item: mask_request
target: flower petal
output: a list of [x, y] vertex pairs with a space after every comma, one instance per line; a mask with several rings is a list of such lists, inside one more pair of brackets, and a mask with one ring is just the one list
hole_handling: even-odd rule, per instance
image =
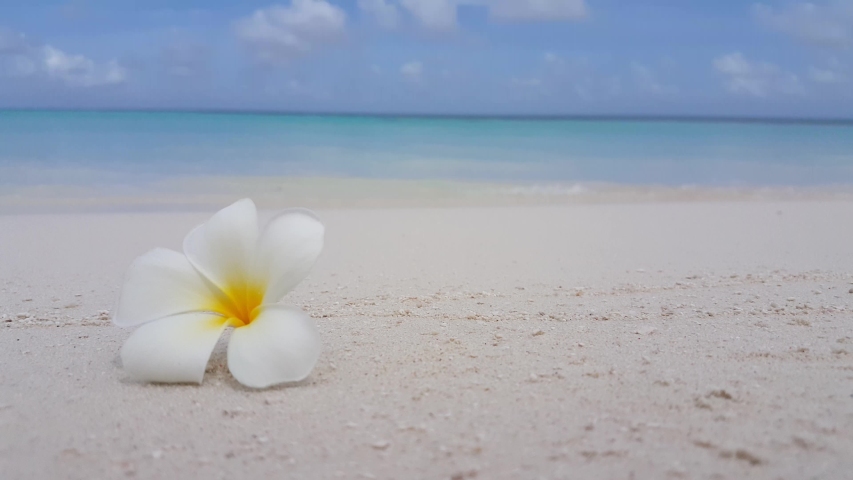
[[112, 321], [119, 326], [132, 326], [162, 318], [171, 315], [206, 309], [214, 295], [203, 279], [183, 254], [168, 249], [155, 249], [137, 258], [131, 265], [126, 273], [118, 304]]
[[248, 268], [254, 256], [258, 237], [258, 223], [256, 207], [251, 199], [243, 199], [217, 212], [204, 224], [197, 227], [185, 237], [183, 245], [184, 253], [195, 268], [221, 289], [230, 294], [228, 290], [239, 286], [244, 289], [249, 276]]
[[254, 388], [264, 388], [275, 384], [298, 381], [307, 377], [315, 365], [320, 353], [320, 342], [319, 335], [313, 320], [300, 309], [277, 306], [264, 306], [258, 317], [249, 325], [237, 328], [233, 331], [228, 348], [228, 366], [233, 376], [243, 385]]
[[322, 251], [324, 242], [324, 226], [311, 211], [303, 209], [290, 209], [284, 211], [272, 219], [265, 229], [259, 240], [257, 254], [253, 268], [256, 281], [267, 286], [264, 303], [275, 303], [305, 278]]
[[124, 369], [137, 379], [154, 382], [181, 383], [201, 383], [209, 357], [218, 340], [228, 323], [224, 317], [209, 313], [190, 313], [161, 319], [142, 325], [127, 340], [121, 350], [121, 357]]

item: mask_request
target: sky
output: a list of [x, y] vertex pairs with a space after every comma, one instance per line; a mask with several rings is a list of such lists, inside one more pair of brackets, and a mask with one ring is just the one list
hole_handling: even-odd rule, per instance
[[853, 118], [853, 0], [779, 1], [679, 0], [283, 0], [276, 4], [266, 1], [182, 0], [112, 0], [30, 1], [0, 0], [0, 108], [170, 109], [439, 114], [564, 115], [658, 115]]

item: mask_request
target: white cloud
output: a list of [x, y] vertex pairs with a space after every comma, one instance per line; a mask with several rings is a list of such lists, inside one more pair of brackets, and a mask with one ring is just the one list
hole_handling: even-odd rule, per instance
[[515, 87], [534, 89], [537, 89], [541, 87], [543, 83], [541, 79], [534, 77], [528, 78], [513, 78], [510, 80], [510, 84]]
[[[566, 21], [576, 20], [586, 17], [588, 10], [584, 0], [398, 0], [402, 5], [424, 28], [441, 31], [455, 30], [458, 21], [457, 10], [459, 6], [482, 6], [488, 9], [490, 19], [501, 22], [521, 22]], [[390, 0], [359, 0], [360, 3], [380, 3], [389, 6]]]
[[210, 55], [209, 49], [204, 44], [188, 41], [176, 41], [161, 49], [160, 54], [160, 62], [162, 67], [166, 74], [175, 77], [188, 78], [192, 77], [196, 78], [201, 77], [208, 73], [208, 63]]
[[457, 27], [457, 7], [460, 2], [459, 0], [401, 0], [401, 4], [426, 28], [436, 30], [451, 30]]
[[127, 72], [114, 60], [100, 66], [90, 59], [82, 55], [70, 55], [48, 45], [43, 48], [43, 65], [48, 76], [63, 80], [67, 85], [88, 87], [106, 85], [122, 84], [126, 79]]
[[847, 79], [844, 74], [834, 69], [828, 68], [820, 68], [812, 66], [809, 69], [809, 78], [816, 83], [829, 84], [838, 84], [845, 83]]
[[389, 2], [389, 0], [358, 0], [358, 5], [360, 9], [373, 17], [378, 25], [384, 28], [391, 29], [398, 27], [400, 15], [397, 6]]
[[424, 68], [422, 63], [418, 61], [412, 61], [405, 64], [401, 66], [400, 73], [404, 76], [411, 80], [419, 80], [423, 73]]
[[558, 55], [552, 52], [547, 52], [543, 55], [543, 59], [547, 64], [554, 65], [559, 65], [563, 63], [562, 58]]
[[662, 84], [658, 79], [654, 71], [649, 67], [637, 62], [631, 62], [631, 70], [633, 77], [638, 89], [643, 92], [658, 95], [675, 94], [679, 90], [672, 86]]
[[255, 59], [263, 63], [274, 64], [284, 63], [296, 57], [310, 53], [320, 46], [340, 40], [344, 35], [346, 28], [346, 13], [341, 9], [323, 0], [293, 0], [289, 6], [276, 5], [255, 11], [251, 16], [238, 20], [235, 25], [235, 33], [240, 41], [253, 55]]
[[853, 2], [846, 0], [836, 0], [820, 5], [808, 2], [794, 3], [777, 10], [770, 6], [762, 4], [755, 4], [754, 12], [758, 20], [769, 27], [788, 34], [807, 42], [824, 46], [841, 47], [853, 44]]
[[783, 71], [773, 64], [762, 62], [749, 62], [739, 51], [716, 58], [713, 62], [714, 69], [726, 77], [726, 87], [731, 93], [763, 97], [776, 93], [789, 94], [803, 93], [803, 89], [797, 76]]
[[104, 63], [98, 63], [86, 56], [69, 54], [50, 45], [39, 46], [29, 42], [23, 34], [7, 31], [0, 31], [0, 70], [8, 76], [21, 77], [42, 77], [61, 82], [69, 86], [80, 87], [91, 87], [121, 84], [127, 80], [127, 71], [114, 60]]
[[488, 4], [490, 9], [490, 17], [500, 21], [519, 22], [532, 21], [568, 21], [584, 18], [587, 14], [587, 8], [584, 0], [490, 0]]
[[300, 99], [309, 99], [325, 101], [331, 100], [332, 97], [329, 92], [315, 82], [305, 82], [293, 78], [289, 78], [278, 82], [270, 82], [262, 87], [265, 94], [274, 97], [284, 98], [287, 97], [296, 97]]
[[15, 77], [28, 77], [36, 74], [38, 70], [38, 66], [32, 58], [22, 55], [14, 55], [9, 58], [7, 63], [8, 69], [8, 74]]
[[0, 55], [9, 54], [19, 54], [24, 52], [29, 49], [29, 43], [23, 34], [6, 29], [0, 27]]
[[526, 79], [522, 77], [516, 77], [510, 80], [510, 84], [520, 90], [522, 86], [532, 91], [536, 91], [547, 96], [553, 95], [559, 98], [577, 98], [586, 101], [612, 96], [609, 80], [602, 77], [595, 64], [586, 57], [581, 55], [571, 55], [565, 56], [552, 52], [546, 52], [539, 57], [542, 61], [535, 74]]

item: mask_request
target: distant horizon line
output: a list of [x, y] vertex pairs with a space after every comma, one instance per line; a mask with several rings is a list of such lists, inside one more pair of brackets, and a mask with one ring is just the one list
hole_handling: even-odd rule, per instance
[[653, 114], [520, 114], [435, 113], [399, 112], [317, 111], [245, 109], [176, 109], [154, 108], [0, 108], [0, 112], [66, 112], [89, 113], [157, 113], [230, 115], [344, 117], [418, 119], [500, 120], [585, 121], [681, 122], [712, 123], [754, 123], [777, 124], [853, 125], [853, 117], [813, 117], [726, 115], [675, 115]]

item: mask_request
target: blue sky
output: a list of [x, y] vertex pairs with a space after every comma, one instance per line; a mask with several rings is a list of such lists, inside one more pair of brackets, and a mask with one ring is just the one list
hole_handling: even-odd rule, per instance
[[74, 0], [61, 2], [0, 0], [0, 107], [210, 109], [477, 114], [524, 114], [731, 115], [853, 118], [853, 0], [792, 1], [672, 0], [621, 2], [614, 0], [291, 0], [276, 2]]

